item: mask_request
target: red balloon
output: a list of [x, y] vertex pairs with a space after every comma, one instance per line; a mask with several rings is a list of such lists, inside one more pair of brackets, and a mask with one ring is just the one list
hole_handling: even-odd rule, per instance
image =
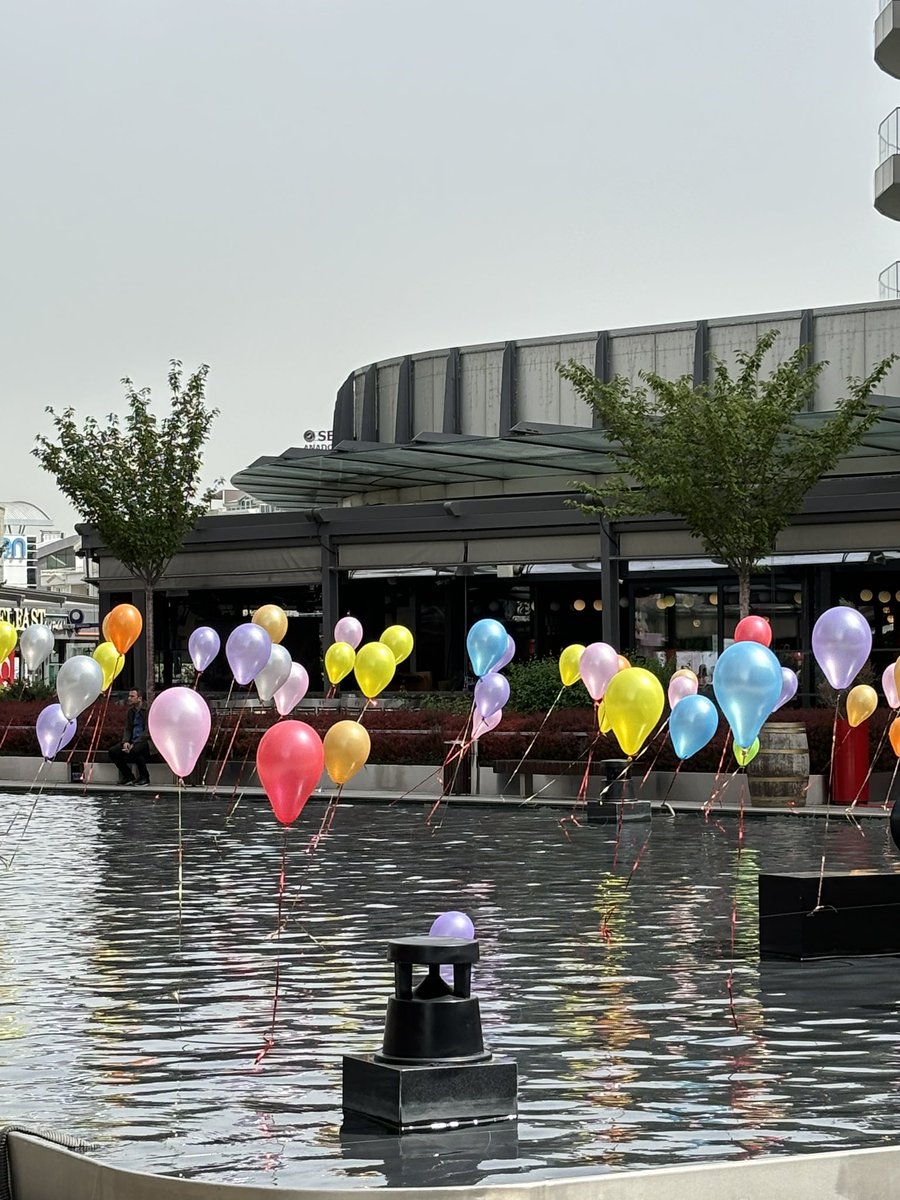
[[284, 825], [291, 825], [300, 814], [307, 800], [319, 781], [324, 768], [324, 750], [322, 740], [313, 728], [301, 721], [287, 720], [278, 723], [269, 728], [260, 740], [256, 758], [257, 772], [268, 797], [275, 816]]
[[740, 620], [735, 629], [734, 640], [738, 642], [743, 641], [752, 641], [769, 648], [772, 641], [772, 629], [770, 623], [762, 617], [750, 615]]

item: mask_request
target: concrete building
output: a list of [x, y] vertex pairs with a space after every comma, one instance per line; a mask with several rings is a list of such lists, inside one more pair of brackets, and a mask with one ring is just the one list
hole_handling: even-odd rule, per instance
[[[874, 183], [874, 203], [877, 210], [891, 219], [900, 220], [900, 108], [892, 111], [880, 124], [878, 134], [878, 158]], [[890, 76], [900, 79], [900, 1], [888, 0], [881, 8], [875, 23], [874, 36], [874, 58], [878, 66]], [[900, 299], [900, 261], [894, 261], [879, 274], [879, 293], [881, 299]]]

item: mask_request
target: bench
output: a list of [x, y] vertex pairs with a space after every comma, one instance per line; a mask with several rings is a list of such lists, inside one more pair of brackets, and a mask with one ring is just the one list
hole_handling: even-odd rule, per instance
[[603, 760], [593, 758], [588, 768], [587, 758], [576, 762], [536, 759], [528, 756], [518, 771], [519, 760], [496, 760], [492, 765], [500, 792], [504, 794], [512, 783], [516, 786], [518, 796], [528, 797], [534, 794], [533, 778], [538, 774], [551, 777], [564, 776], [576, 776], [581, 781], [587, 768], [591, 776], [599, 776], [604, 773]]

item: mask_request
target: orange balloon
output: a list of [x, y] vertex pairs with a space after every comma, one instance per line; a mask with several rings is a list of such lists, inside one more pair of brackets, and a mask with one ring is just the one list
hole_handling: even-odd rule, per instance
[[617, 656], [618, 666], [618, 670], [621, 671], [630, 668], [631, 665], [628, 659], [621, 654]]
[[889, 734], [891, 745], [897, 757], [900, 758], [900, 717], [894, 719], [890, 726]]
[[894, 665], [894, 675], [895, 687], [900, 688], [900, 657], [898, 657]]
[[109, 614], [106, 614], [103, 619], [101, 627], [103, 641], [110, 641], [108, 634], [108, 627]]
[[108, 613], [103, 625], [103, 631], [108, 640], [112, 642], [119, 654], [125, 654], [134, 644], [141, 633], [143, 624], [141, 615], [138, 609], [130, 604], [119, 604]]

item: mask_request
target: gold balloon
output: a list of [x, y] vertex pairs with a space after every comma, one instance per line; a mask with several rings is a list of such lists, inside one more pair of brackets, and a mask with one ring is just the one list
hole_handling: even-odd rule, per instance
[[280, 644], [288, 630], [288, 617], [280, 606], [273, 604], [265, 604], [254, 612], [251, 621], [265, 629], [269, 634], [273, 644]]
[[0, 662], [5, 661], [15, 648], [18, 638], [17, 632], [15, 628], [10, 622], [4, 621], [0, 621]]
[[559, 672], [562, 684], [566, 687], [570, 687], [580, 679], [579, 670], [580, 659], [586, 647], [581, 644], [571, 644], [562, 651], [559, 658]]
[[391, 650], [394, 656], [395, 664], [398, 665], [407, 659], [412, 652], [414, 641], [411, 631], [403, 625], [393, 625], [384, 631], [379, 640]]
[[333, 782], [338, 785], [344, 785], [363, 768], [368, 760], [372, 748], [369, 734], [363, 725], [356, 721], [344, 720], [338, 722], [327, 731], [323, 739], [326, 769]]
[[749, 748], [744, 748], [736, 744], [733, 747], [734, 756], [740, 767], [745, 767], [758, 755], [760, 748], [760, 742], [758, 736]]
[[601, 700], [597, 707], [597, 714], [599, 729], [602, 734], [606, 734], [610, 732], [612, 728], [606, 711], [605, 700]]
[[658, 678], [645, 668], [631, 667], [620, 671], [610, 679], [604, 697], [606, 713], [613, 731], [624, 753], [632, 757], [639, 751], [657, 723], [663, 711], [665, 700], [663, 688]]
[[326, 673], [331, 684], [336, 685], [353, 670], [357, 653], [349, 643], [341, 642], [334, 642], [326, 651], [324, 658]]
[[680, 668], [674, 672], [671, 678], [682, 677], [687, 677], [692, 679], [696, 682], [698, 682], [698, 676], [691, 668]]
[[106, 641], [99, 644], [93, 652], [92, 657], [100, 666], [103, 673], [102, 691], [106, 691], [123, 669], [125, 660], [124, 655], [120, 654], [111, 641]]
[[369, 699], [376, 697], [392, 680], [396, 669], [396, 662], [393, 653], [388, 646], [379, 641], [365, 644], [357, 651], [354, 667], [355, 677], [362, 693]]
[[870, 717], [877, 707], [878, 697], [875, 689], [868, 685], [862, 684], [853, 687], [847, 695], [846, 705], [847, 711], [847, 720], [851, 727], [857, 727]]
[[618, 669], [620, 671], [628, 669], [631, 665], [629, 660], [623, 655], [619, 654], [617, 657]]

